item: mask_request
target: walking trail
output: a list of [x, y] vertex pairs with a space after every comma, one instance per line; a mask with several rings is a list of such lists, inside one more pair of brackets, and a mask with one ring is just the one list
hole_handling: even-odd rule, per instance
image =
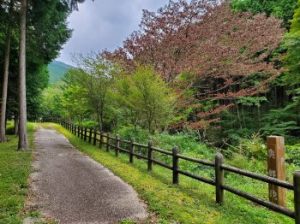
[[117, 223], [121, 220], [128, 219], [132, 219], [141, 220], [147, 218], [146, 205], [139, 200], [136, 192], [127, 184], [107, 169], [81, 153], [74, 148], [65, 137], [54, 130], [41, 128], [37, 132], [35, 136], [36, 153], [34, 165], [34, 172], [31, 178], [31, 188], [33, 193], [33, 197], [31, 203], [39, 209], [46, 217], [53, 218], [62, 224], [104, 224]]

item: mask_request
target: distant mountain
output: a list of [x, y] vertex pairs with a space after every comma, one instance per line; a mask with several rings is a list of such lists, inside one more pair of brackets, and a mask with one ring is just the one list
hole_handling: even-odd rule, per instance
[[56, 83], [61, 80], [68, 71], [69, 70], [74, 67], [59, 61], [53, 61], [48, 65], [49, 75], [49, 83], [52, 84]]

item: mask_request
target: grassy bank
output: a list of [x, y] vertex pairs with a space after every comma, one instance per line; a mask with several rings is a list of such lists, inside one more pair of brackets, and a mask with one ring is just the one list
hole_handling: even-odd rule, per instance
[[[82, 141], [60, 126], [53, 124], [44, 124], [47, 127], [55, 128], [66, 136], [70, 141], [74, 145], [80, 150], [107, 167], [135, 188], [141, 197], [148, 204], [149, 210], [157, 215], [158, 219], [157, 223], [184, 223], [189, 224], [193, 223], [198, 224], [204, 223], [233, 224], [259, 223], [279, 224], [284, 223], [286, 224], [293, 223], [292, 219], [275, 213], [226, 192], [225, 197], [225, 203], [222, 207], [215, 203], [213, 187], [181, 176], [179, 186], [175, 186], [171, 184], [171, 172], [165, 169], [155, 166], [153, 172], [149, 173], [146, 170], [146, 165], [145, 161], [135, 159], [134, 165], [128, 164], [128, 155], [121, 155], [118, 159], [112, 153], [108, 153]], [[248, 192], [257, 195], [265, 193], [266, 186], [262, 187], [257, 182], [245, 183], [241, 180], [236, 180], [233, 176], [228, 178], [228, 183]]]
[[[8, 142], [0, 144], [0, 224], [15, 224], [22, 223], [22, 211], [24, 207], [24, 203], [26, 198], [28, 186], [28, 178], [31, 170], [32, 150], [29, 150], [25, 152], [16, 151], [17, 147], [18, 141], [17, 137], [13, 135], [8, 135]], [[30, 147], [34, 146], [33, 145], [33, 135], [35, 128], [35, 124], [29, 124], [29, 135]]]

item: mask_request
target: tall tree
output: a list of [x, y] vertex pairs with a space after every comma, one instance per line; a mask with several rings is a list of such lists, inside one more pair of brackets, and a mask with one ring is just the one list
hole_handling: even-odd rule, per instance
[[5, 48], [4, 63], [4, 67], [2, 89], [2, 95], [1, 110], [0, 115], [1, 113], [0, 126], [0, 142], [2, 142], [6, 141], [6, 115], [7, 99], [8, 83], [9, 67], [10, 61], [11, 41], [12, 24], [11, 20], [13, 7], [13, 1], [11, 0], [9, 3], [9, 9], [7, 26]]
[[21, 0], [20, 19], [20, 37], [19, 58], [19, 138], [18, 149], [21, 150], [26, 150], [28, 147], [27, 130], [26, 126], [27, 122], [27, 115], [26, 94], [26, 31], [27, 9], [27, 0]]
[[[78, 68], [70, 70], [66, 76], [65, 81], [66, 87], [74, 85], [81, 89], [81, 95], [85, 98], [88, 108], [94, 115], [99, 125], [99, 129], [103, 131], [104, 123], [104, 118], [108, 116], [109, 112], [108, 112], [110, 104], [109, 92], [110, 92], [114, 83], [114, 80], [118, 70], [112, 63], [100, 57], [90, 56], [86, 57], [80, 57], [79, 59]], [[73, 102], [69, 102], [70, 104], [75, 103]], [[83, 106], [80, 107], [83, 108]]]

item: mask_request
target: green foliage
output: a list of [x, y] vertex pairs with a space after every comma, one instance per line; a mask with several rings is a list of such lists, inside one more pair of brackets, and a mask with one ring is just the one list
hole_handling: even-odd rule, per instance
[[93, 120], [98, 123], [100, 130], [111, 130], [119, 126], [129, 125], [137, 129], [141, 127], [153, 133], [157, 130], [161, 130], [165, 128], [173, 118], [173, 114], [175, 102], [175, 96], [171, 89], [152, 68], [140, 66], [131, 74], [125, 74], [115, 65], [101, 57], [89, 56], [87, 57], [79, 56], [78, 68], [71, 69], [66, 75], [63, 82], [61, 91], [56, 91], [57, 87], [53, 86], [44, 93], [44, 107], [45, 115], [59, 115], [75, 121]]
[[267, 152], [266, 145], [264, 141], [261, 137], [261, 136], [257, 134], [253, 134], [249, 139], [240, 139], [240, 142], [238, 146], [239, 152], [239, 154], [241, 154], [250, 159], [255, 159], [263, 161], [266, 161], [267, 156]]
[[285, 75], [285, 81], [291, 86], [298, 85], [300, 81], [300, 62], [299, 64], [300, 58], [300, 1], [298, 1], [298, 7], [295, 11], [294, 17], [293, 17], [290, 31], [286, 36], [284, 44], [287, 49], [287, 55], [285, 59], [286, 65], [288, 69], [288, 71]]
[[294, 11], [295, 8], [297, 3], [296, 0], [232, 0], [231, 3], [232, 7], [234, 10], [243, 11], [249, 11], [255, 13], [265, 13], [268, 15], [272, 15], [283, 20], [286, 27], [289, 27], [290, 23], [291, 18], [292, 19]]
[[264, 124], [262, 128], [262, 133], [265, 135], [279, 135], [286, 136], [290, 135], [294, 131], [300, 130], [299, 124], [300, 118], [300, 117], [297, 111], [299, 111], [300, 103], [298, 97], [294, 97], [294, 100], [286, 106], [287, 107], [271, 110], [263, 117], [263, 122]]
[[156, 130], [163, 129], [171, 121], [173, 114], [173, 110], [175, 101], [175, 97], [171, 90], [158, 74], [150, 67], [139, 66], [134, 73], [128, 76], [124, 75], [119, 77], [116, 84], [116, 88], [117, 92], [116, 97], [120, 105], [124, 110], [123, 118], [136, 127], [138, 125], [144, 128], [147, 128], [150, 133], [152, 133]]
[[45, 89], [42, 94], [42, 105], [41, 103], [42, 112], [43, 116], [47, 118], [52, 117], [58, 117], [62, 115], [64, 113], [62, 104], [61, 100], [62, 94], [62, 90], [60, 86], [56, 85], [52, 86], [51, 86]]
[[139, 127], [129, 126], [125, 126], [120, 128], [116, 131], [122, 138], [127, 140], [134, 139], [134, 141], [145, 144], [147, 144], [150, 140], [154, 146], [167, 150], [171, 151], [173, 147], [178, 147], [180, 152], [197, 158], [212, 159], [216, 151], [212, 148], [210, 148], [206, 145], [198, 141], [197, 136], [193, 133], [187, 133], [169, 134], [165, 132], [161, 133], [150, 134], [149, 132]]
[[[75, 119], [73, 120], [77, 120], [81, 123], [86, 116], [89, 112], [88, 107], [85, 96], [86, 92], [85, 93], [86, 90], [77, 85], [69, 85], [64, 87], [63, 96], [62, 94], [61, 103], [62, 107], [64, 108], [66, 112], [66, 116]], [[73, 74], [71, 70], [69, 74]]]
[[287, 156], [286, 161], [289, 163], [291, 163], [298, 167], [300, 167], [300, 142], [299, 144], [291, 145], [287, 145], [286, 148]]
[[118, 134], [124, 139], [130, 140], [133, 139], [134, 141], [142, 143], [147, 144], [150, 139], [151, 139], [150, 135], [148, 131], [141, 128], [137, 126], [128, 125], [126, 126], [122, 126], [117, 129], [116, 132]]
[[249, 106], [260, 107], [262, 103], [267, 101], [267, 98], [265, 97], [253, 97], [249, 96], [247, 97], [240, 97], [237, 102], [237, 103], [242, 105], [245, 106]]
[[[114, 103], [112, 99], [114, 81], [117, 71], [117, 67], [105, 60], [99, 57], [79, 57], [79, 68], [71, 69], [67, 74], [64, 80], [63, 106], [68, 111], [74, 111], [68, 114], [69, 119], [78, 119], [78, 115], [74, 113], [80, 113], [81, 121], [85, 118], [93, 118], [98, 122], [100, 130], [104, 129], [105, 124], [110, 122], [114, 117], [114, 108], [113, 110]], [[73, 89], [70, 93], [71, 88]]]

